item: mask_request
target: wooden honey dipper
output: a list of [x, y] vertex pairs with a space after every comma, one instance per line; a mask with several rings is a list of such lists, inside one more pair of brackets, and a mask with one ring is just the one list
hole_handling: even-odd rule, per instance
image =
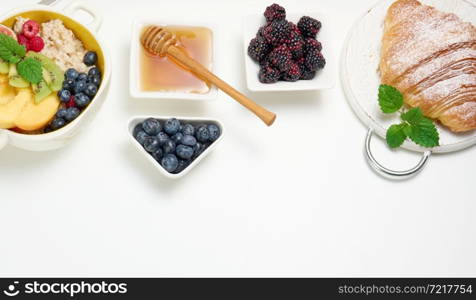
[[169, 32], [163, 28], [158, 26], [149, 26], [141, 36], [141, 42], [145, 49], [154, 55], [164, 56], [167, 55], [182, 64], [197, 76], [213, 84], [233, 98], [261, 119], [268, 126], [272, 125], [276, 118], [275, 114], [267, 110], [250, 99], [235, 89], [215, 75], [183, 51], [177, 47], [177, 40], [174, 34]]

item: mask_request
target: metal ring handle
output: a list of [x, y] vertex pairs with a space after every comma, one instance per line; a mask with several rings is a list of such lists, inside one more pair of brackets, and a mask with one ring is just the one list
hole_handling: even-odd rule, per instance
[[381, 165], [374, 157], [371, 151], [370, 145], [373, 133], [373, 129], [369, 128], [366, 138], [365, 143], [365, 153], [367, 157], [369, 163], [372, 168], [379, 173], [387, 175], [391, 177], [399, 178], [403, 178], [411, 176], [417, 173], [423, 169], [432, 153], [431, 151], [425, 151], [422, 158], [416, 166], [410, 169], [403, 171], [397, 171], [389, 169]]

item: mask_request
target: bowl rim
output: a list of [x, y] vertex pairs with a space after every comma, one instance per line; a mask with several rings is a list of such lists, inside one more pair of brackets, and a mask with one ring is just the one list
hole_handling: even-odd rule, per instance
[[[130, 141], [141, 154], [164, 176], [170, 179], [178, 179], [188, 174], [195, 166], [199, 164], [202, 159], [209, 155], [223, 138], [226, 132], [225, 128], [221, 120], [215, 118], [207, 117], [174, 116], [156, 115], [137, 115], [128, 119], [126, 127]], [[172, 174], [165, 170], [139, 143], [133, 136], [133, 132], [134, 128], [138, 123], [143, 121], [148, 118], [155, 118], [163, 121], [174, 117], [180, 121], [201, 122], [199, 121], [215, 123], [220, 129], [221, 133], [219, 138], [215, 141], [188, 166], [181, 172], [177, 174]]]
[[96, 40], [104, 55], [104, 70], [101, 85], [95, 97], [91, 100], [91, 104], [86, 107], [76, 119], [59, 129], [48, 133], [36, 134], [28, 134], [16, 132], [9, 129], [0, 129], [0, 134], [2, 133], [8, 136], [17, 137], [34, 141], [55, 139], [62, 136], [69, 131], [76, 127], [81, 120], [90, 112], [92, 106], [99, 101], [94, 101], [105, 92], [109, 85], [110, 79], [112, 72], [111, 60], [109, 50], [100, 33], [100, 29], [96, 32], [85, 25], [78, 21], [72, 16], [59, 11], [56, 7], [36, 4], [33, 4], [12, 9], [0, 15], [0, 20], [1, 22], [10, 17], [15, 15], [32, 11], [40, 11], [53, 12], [59, 14], [68, 18], [80, 25]]
[[[313, 80], [298, 80], [299, 83], [293, 82], [278, 81], [277, 83], [270, 84], [266, 84], [259, 82], [257, 74], [253, 74], [252, 66], [258, 64], [248, 56], [247, 50], [250, 39], [256, 32], [259, 28], [252, 29], [249, 24], [249, 20], [254, 20], [263, 19], [263, 25], [264, 23], [264, 18], [263, 14], [255, 13], [244, 15], [242, 23], [243, 37], [243, 47], [246, 85], [248, 89], [253, 92], [263, 93], [266, 92], [287, 92], [310, 91], [315, 91], [328, 90], [334, 88], [336, 85], [335, 73], [329, 65], [320, 72], [326, 72], [327, 80], [322, 86], [316, 86], [316, 81], [319, 80], [319, 72]], [[325, 28], [332, 28], [333, 26], [332, 21], [323, 13], [315, 11], [303, 12], [295, 11], [291, 11], [286, 13], [288, 21], [296, 19], [296, 23], [301, 16], [311, 16], [325, 22]], [[325, 46], [323, 49], [327, 62], [332, 61], [333, 64], [335, 60], [333, 52], [328, 50], [330, 48]], [[326, 30], [326, 36], [332, 37], [330, 31]], [[331, 56], [332, 60], [329, 59]]]
[[136, 17], [132, 23], [132, 34], [130, 48], [129, 75], [129, 92], [132, 98], [137, 99], [153, 99], [158, 100], [169, 99], [191, 101], [199, 101], [216, 100], [218, 95], [218, 89], [215, 85], [211, 85], [209, 91], [203, 94], [169, 91], [171, 92], [151, 91], [143, 91], [139, 88], [138, 79], [140, 65], [139, 62], [139, 44], [138, 42], [141, 29], [147, 24], [152, 25], [152, 24], [164, 26], [178, 26], [201, 27], [207, 28], [212, 33], [212, 43], [211, 47], [212, 55], [212, 59], [210, 65], [210, 69], [212, 72], [216, 72], [216, 64], [218, 28], [217, 23], [206, 21], [178, 19], [158, 18], [144, 18]]

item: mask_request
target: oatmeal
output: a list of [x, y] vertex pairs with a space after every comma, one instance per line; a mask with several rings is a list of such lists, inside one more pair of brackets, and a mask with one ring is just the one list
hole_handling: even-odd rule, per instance
[[44, 55], [53, 59], [59, 67], [65, 71], [70, 68], [73, 68], [80, 72], [87, 72], [90, 68], [83, 63], [83, 58], [87, 51], [84, 47], [82, 42], [78, 39], [76, 37], [72, 31], [66, 28], [61, 20], [55, 19], [41, 25], [41, 31], [40, 36], [44, 39], [45, 46], [41, 53]]
[[29, 19], [21, 17], [16, 17], [16, 21], [14, 26], [13, 29], [16, 34], [21, 34], [23, 29], [22, 28], [25, 22], [27, 22]]

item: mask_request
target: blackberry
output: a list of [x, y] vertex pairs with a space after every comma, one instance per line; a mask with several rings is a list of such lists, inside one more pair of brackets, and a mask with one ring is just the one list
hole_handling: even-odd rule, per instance
[[314, 52], [320, 52], [322, 49], [322, 45], [320, 42], [313, 38], [305, 38], [304, 40], [304, 44], [303, 48], [305, 56], [307, 53]]
[[289, 22], [289, 24], [291, 31], [296, 33], [297, 34], [301, 36], [302, 35], [301, 31], [297, 25], [291, 22]]
[[253, 38], [250, 42], [249, 46], [248, 47], [248, 55], [254, 60], [258, 62], [260, 62], [264, 60], [264, 59], [269, 53], [271, 49], [270, 45], [263, 39], [259, 38]]
[[280, 71], [285, 72], [288, 70], [292, 61], [292, 54], [291, 52], [285, 44], [281, 45], [281, 46], [277, 47], [271, 51], [268, 57], [268, 60], [271, 66], [274, 67], [278, 68]]
[[258, 74], [259, 81], [262, 83], [274, 83], [278, 81], [281, 75], [280, 71], [272, 67], [268, 64], [264, 65], [266, 66], [262, 66]]
[[270, 6], [267, 7], [264, 13], [264, 15], [266, 19], [267, 22], [271, 22], [277, 20], [284, 20], [286, 17], [286, 13], [285, 9], [281, 6], [275, 3]]
[[287, 46], [291, 53], [294, 60], [301, 58], [304, 54], [303, 50], [304, 44], [304, 42], [301, 36], [294, 32], [292, 32], [291, 31], [290, 40], [287, 44]]
[[303, 72], [302, 73], [300, 79], [303, 80], [311, 80], [315, 77], [316, 73], [316, 71], [310, 71], [306, 69], [305, 69], [301, 71]]
[[264, 28], [263, 33], [262, 33], [267, 42], [274, 46], [278, 46], [289, 41], [290, 37], [291, 30], [291, 26], [289, 24], [286, 20], [277, 20], [274, 21]]
[[305, 60], [304, 64], [306, 68], [310, 71], [316, 71], [325, 67], [326, 62], [321, 52], [310, 52], [305, 56]]
[[264, 31], [267, 26], [263, 26], [261, 27], [260, 27], [257, 33], [256, 38], [258, 38], [265, 39], [264, 35]]
[[301, 70], [298, 64], [296, 63], [291, 63], [288, 71], [283, 74], [282, 78], [283, 80], [293, 82], [299, 80], [299, 79], [301, 76]]
[[298, 28], [300, 29], [303, 36], [304, 37], [309, 37], [316, 38], [317, 34], [319, 31], [321, 27], [321, 22], [317, 20], [307, 16], [303, 16], [299, 21], [297, 24]]

